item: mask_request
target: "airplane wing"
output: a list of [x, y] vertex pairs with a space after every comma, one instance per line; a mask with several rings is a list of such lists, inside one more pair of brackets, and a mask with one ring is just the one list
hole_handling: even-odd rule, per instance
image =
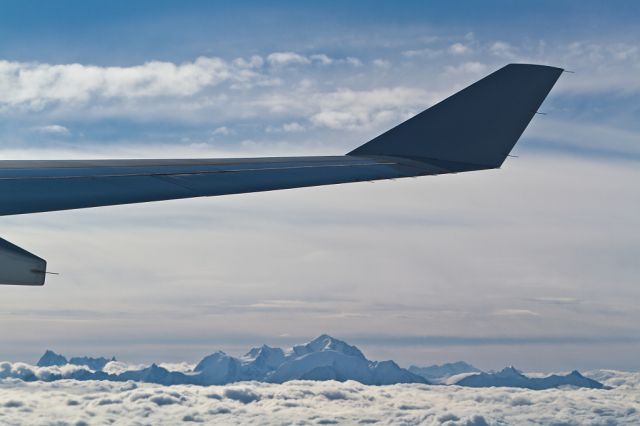
[[[510, 64], [495, 72], [350, 152], [341, 156], [290, 157], [223, 159], [24, 161], [0, 161], [0, 216], [207, 196], [254, 192], [343, 183], [463, 172], [500, 167], [562, 72], [560, 68], [539, 65]], [[43, 285], [46, 273], [46, 261], [0, 238], [0, 284]]]

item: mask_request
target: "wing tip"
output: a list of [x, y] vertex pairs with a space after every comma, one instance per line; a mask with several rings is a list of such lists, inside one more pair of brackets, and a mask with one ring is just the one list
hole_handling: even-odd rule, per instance
[[560, 67], [549, 65], [544, 64], [524, 63], [510, 63], [506, 65], [501, 69], [525, 68], [531, 69], [531, 70], [535, 69], [553, 71], [557, 72], [559, 74], [565, 71], [565, 69]]

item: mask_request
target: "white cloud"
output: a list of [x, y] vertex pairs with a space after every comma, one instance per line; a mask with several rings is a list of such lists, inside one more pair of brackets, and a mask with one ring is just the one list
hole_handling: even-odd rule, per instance
[[598, 93], [603, 94], [634, 94], [640, 92], [640, 81], [637, 77], [640, 66], [640, 51], [635, 45], [627, 43], [602, 43], [575, 42], [565, 45], [560, 45], [553, 49], [547, 48], [543, 61], [550, 64], [554, 64], [575, 72], [575, 74], [565, 75], [558, 90], [578, 94]]
[[[267, 60], [271, 65], [278, 66], [301, 65], [305, 65], [314, 62], [323, 65], [329, 65], [337, 61], [323, 53], [314, 54], [307, 56], [294, 52], [275, 52], [267, 55]], [[353, 64], [359, 61], [355, 58], [349, 58], [339, 60], [338, 62], [345, 62]]]
[[78, 64], [56, 65], [47, 64], [0, 61], [0, 106], [25, 106], [30, 109], [41, 109], [50, 103], [61, 102], [74, 103], [85, 102], [93, 98], [109, 99], [114, 98], [130, 98], [172, 96], [190, 96], [209, 86], [214, 86], [228, 80], [244, 81], [252, 78], [256, 75], [247, 70], [242, 71], [234, 70], [230, 64], [219, 58], [198, 57], [195, 61], [178, 64], [167, 62], [151, 61], [142, 65], [127, 67], [102, 67]]
[[400, 53], [405, 57], [410, 58], [425, 56], [426, 57], [433, 58], [441, 54], [442, 52], [441, 50], [432, 48], [421, 48], [423, 49], [418, 49], [406, 50]]
[[109, 361], [105, 366], [102, 371], [109, 374], [120, 374], [126, 371], [131, 370], [139, 370], [147, 366], [143, 364], [132, 364], [119, 361]]
[[367, 91], [357, 91], [346, 89], [340, 90], [330, 93], [316, 95], [309, 100], [319, 110], [312, 113], [310, 120], [314, 125], [326, 127], [333, 129], [354, 129], [381, 125], [408, 118], [417, 105], [424, 107], [432, 98], [423, 91], [400, 87], [395, 88], [385, 88]]
[[232, 130], [225, 126], [222, 126], [217, 128], [212, 131], [212, 135], [222, 135], [226, 136], [234, 133], [233, 130]]
[[131, 383], [62, 381], [54, 383], [10, 381], [0, 381], [0, 416], [7, 424], [42, 423], [43, 419], [52, 424], [107, 424], [122, 421], [167, 425], [195, 422], [206, 424], [280, 424], [285, 423], [306, 424], [423, 424], [446, 425], [525, 424], [610, 424], [631, 425], [640, 423], [639, 374], [610, 371], [594, 372], [619, 386], [611, 390], [559, 389], [543, 391], [503, 388], [472, 389], [453, 386], [402, 385], [386, 386], [365, 386], [355, 382], [319, 382], [297, 381], [279, 385], [251, 382], [222, 386], [199, 387], [195, 386], [165, 386]]
[[362, 66], [362, 62], [360, 59], [353, 57], [348, 57], [343, 60], [348, 64], [357, 67]]
[[471, 49], [467, 46], [461, 43], [454, 43], [449, 47], [449, 51], [453, 54], [458, 55], [466, 54], [471, 52]]
[[38, 379], [45, 380], [53, 376], [67, 377], [73, 373], [82, 370], [87, 370], [87, 367], [68, 364], [62, 366], [40, 367], [33, 366], [25, 363], [18, 362], [14, 363], [6, 362], [0, 362], [0, 381], [7, 379], [21, 379], [28, 380], [32, 375]]
[[372, 62], [374, 66], [381, 68], [390, 68], [391, 66], [391, 62], [387, 60], [378, 58], [379, 59], [374, 59]]
[[484, 64], [479, 62], [465, 62], [455, 66], [449, 66], [445, 67], [445, 71], [450, 74], [480, 74], [486, 72], [488, 67]]
[[496, 41], [490, 45], [489, 50], [494, 55], [508, 58], [512, 58], [514, 55], [513, 50], [514, 48], [509, 43], [502, 41]]
[[[269, 120], [326, 123], [332, 128], [353, 129], [362, 128], [373, 120], [354, 119], [354, 111], [328, 111], [313, 102], [338, 91], [372, 92], [384, 87], [397, 87], [400, 83], [408, 89], [419, 90], [427, 88], [446, 95], [504, 64], [505, 58], [515, 61], [548, 63], [573, 69], [579, 73], [564, 76], [553, 93], [635, 93], [640, 87], [636, 77], [640, 59], [637, 47], [630, 44], [578, 42], [548, 46], [541, 52], [531, 47], [499, 41], [481, 44], [495, 63], [470, 60], [457, 63], [458, 56], [440, 55], [448, 50], [471, 53], [469, 45], [447, 41], [424, 48], [403, 51], [404, 62], [401, 70], [391, 67], [390, 58], [379, 57], [371, 62], [374, 67], [386, 70], [370, 82], [362, 77], [361, 60], [352, 56], [336, 59], [322, 53], [304, 55], [294, 52], [276, 52], [268, 55], [231, 59], [204, 57], [182, 63], [154, 61], [127, 67], [96, 66], [88, 64], [51, 64], [31, 62], [0, 61], [0, 114], [25, 120], [37, 112], [42, 123], [68, 120], [97, 120], [114, 117], [137, 121], [161, 120], [201, 124], [216, 119], [220, 124], [234, 120]], [[312, 63], [326, 65], [301, 69], [299, 73], [291, 73], [288, 65]], [[354, 67], [324, 67], [332, 64], [348, 64]], [[405, 115], [397, 110], [391, 114], [396, 118]], [[424, 83], [424, 75], [430, 75], [429, 83]], [[260, 128], [266, 128], [269, 124], [262, 121]], [[419, 105], [406, 105], [410, 110]], [[333, 73], [341, 73], [336, 81]], [[264, 68], [265, 62], [274, 66]]]
[[233, 64], [240, 68], [259, 68], [265, 63], [262, 57], [258, 55], [253, 55], [248, 60], [243, 58], [238, 58], [233, 61]]
[[[285, 81], [279, 73], [286, 75], [286, 65], [317, 63], [322, 65], [347, 64], [357, 67], [363, 63], [354, 56], [336, 60], [323, 53], [306, 56], [293, 52], [277, 52], [267, 55], [266, 61], [275, 67], [270, 70], [263, 69], [264, 59], [257, 55], [228, 61], [217, 57], [200, 57], [191, 62], [177, 63], [154, 61], [128, 67], [106, 67], [78, 64], [55, 64], [0, 61], [0, 113], [16, 117], [40, 112], [44, 118], [99, 119], [110, 117], [125, 117], [129, 120], [148, 119], [199, 121], [210, 121], [212, 114], [220, 120], [264, 116], [265, 106], [272, 112], [286, 112], [267, 104], [269, 99], [308, 96], [312, 87], [304, 83], [310, 79], [306, 76], [297, 81], [287, 76], [286, 90], [281, 89]], [[62, 128], [48, 126], [37, 130], [62, 135]], [[316, 93], [327, 88], [314, 87]], [[306, 108], [295, 108], [298, 113]]]
[[[385, 126], [402, 121], [422, 109], [427, 107], [441, 96], [436, 93], [428, 93], [421, 89], [413, 89], [406, 87], [381, 88], [369, 90], [338, 89], [334, 91], [321, 91], [312, 86], [298, 88], [282, 94], [270, 94], [251, 100], [248, 109], [255, 110], [268, 110], [271, 114], [288, 115], [294, 114], [302, 119], [308, 119], [315, 128], [324, 128], [344, 130], [376, 129], [380, 126]], [[276, 132], [284, 129], [269, 125], [265, 127], [271, 132]], [[300, 130], [297, 125], [289, 126], [288, 131]]]
[[291, 122], [289, 123], [285, 123], [283, 126], [283, 131], [288, 132], [299, 132], [305, 130], [304, 126], [297, 122]]
[[51, 125], [39, 126], [34, 129], [41, 133], [60, 136], [68, 136], [72, 133], [70, 131], [67, 127], [61, 125], [53, 124]]
[[311, 60], [305, 56], [299, 54], [294, 52], [275, 52], [267, 55], [267, 60], [271, 65], [282, 66], [301, 64], [307, 64], [311, 63]]
[[315, 54], [310, 56], [311, 61], [316, 61], [324, 65], [328, 65], [332, 63], [333, 63], [333, 59], [328, 56], [325, 54]]
[[284, 133], [300, 132], [304, 131], [305, 127], [301, 124], [297, 122], [293, 121], [293, 122], [286, 123], [281, 126], [274, 126], [268, 125], [265, 132], [271, 133], [286, 132]]

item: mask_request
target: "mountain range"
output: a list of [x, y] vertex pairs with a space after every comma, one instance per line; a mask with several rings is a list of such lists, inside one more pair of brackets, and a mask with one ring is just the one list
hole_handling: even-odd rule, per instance
[[[344, 342], [327, 335], [322, 335], [306, 344], [295, 346], [288, 351], [278, 348], [273, 348], [266, 345], [252, 349], [239, 359], [219, 351], [205, 357], [189, 372], [170, 371], [155, 364], [139, 370], [130, 370], [115, 374], [104, 371], [104, 358], [77, 357], [72, 359], [75, 365], [83, 365], [89, 368], [72, 371], [66, 378], [81, 380], [141, 381], [169, 385], [177, 384], [220, 385], [234, 382], [251, 380], [275, 383], [281, 383], [293, 380], [333, 380], [342, 381], [353, 380], [370, 385], [382, 385], [402, 383], [429, 383], [426, 379], [400, 367], [393, 361], [372, 361], [367, 359], [359, 349]], [[52, 351], [47, 351], [38, 362], [39, 367], [65, 365], [66, 358]]]
[[498, 372], [490, 373], [483, 372], [476, 374], [468, 375], [454, 382], [457, 385], [471, 387], [511, 387], [524, 388], [534, 390], [541, 390], [566, 386], [580, 387], [598, 389], [604, 388], [604, 385], [597, 381], [583, 376], [575, 370], [566, 375], [559, 375], [553, 374], [546, 377], [531, 377], [525, 376], [522, 372], [511, 366], [504, 369]]
[[[116, 358], [73, 357], [69, 359], [50, 350], [46, 351], [37, 363], [38, 367], [58, 367], [70, 364], [84, 368], [48, 372], [45, 377], [22, 372], [18, 378], [28, 381], [69, 379], [86, 380], [133, 381], [155, 383], [165, 385], [185, 384], [204, 385], [220, 385], [243, 381], [257, 381], [273, 383], [281, 383], [293, 380], [308, 380], [321, 381], [330, 380], [343, 381], [352, 380], [368, 385], [388, 385], [401, 383], [444, 384], [474, 387], [486, 387], [501, 386], [527, 388], [536, 390], [565, 386], [596, 388], [604, 387], [599, 382], [585, 377], [576, 371], [566, 375], [553, 375], [546, 377], [528, 377], [511, 366], [499, 372], [486, 373], [462, 361], [454, 363], [424, 367], [411, 366], [408, 370], [401, 367], [393, 361], [369, 361], [358, 348], [328, 335], [322, 335], [305, 344], [293, 346], [289, 351], [265, 345], [251, 349], [242, 357], [234, 357], [220, 351], [207, 355], [190, 371], [172, 371], [156, 364], [144, 368], [115, 372], [106, 367]], [[0, 370], [0, 379], [4, 377]]]

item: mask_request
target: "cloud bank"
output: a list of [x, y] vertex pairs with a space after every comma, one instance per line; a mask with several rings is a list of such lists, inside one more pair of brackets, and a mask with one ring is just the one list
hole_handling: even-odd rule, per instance
[[640, 374], [600, 371], [609, 381], [623, 385], [613, 390], [563, 389], [536, 391], [502, 388], [479, 389], [422, 385], [365, 386], [356, 382], [325, 382], [295, 381], [280, 385], [252, 382], [223, 386], [200, 387], [183, 385], [167, 387], [157, 385], [129, 383], [60, 381], [55, 383], [7, 381], [0, 381], [0, 418], [7, 424], [72, 424], [77, 425], [118, 423], [123, 421], [165, 425], [198, 423], [209, 424], [398, 424], [415, 425], [422, 424], [472, 426], [500, 424], [534, 424], [593, 425], [608, 424], [633, 425], [640, 422]]
[[0, 89], [2, 93], [0, 101], [3, 105], [12, 107], [23, 106], [37, 110], [43, 108], [50, 103], [79, 103], [88, 101], [92, 98], [106, 100], [114, 98], [124, 98], [190, 96], [207, 87], [214, 86], [226, 81], [246, 82], [257, 76], [249, 70], [255, 65], [250, 62], [239, 62], [229, 63], [219, 58], [200, 57], [191, 62], [177, 64], [170, 62], [151, 61], [141, 65], [126, 67], [106, 67], [78, 64], [49, 64], [0, 61]]

